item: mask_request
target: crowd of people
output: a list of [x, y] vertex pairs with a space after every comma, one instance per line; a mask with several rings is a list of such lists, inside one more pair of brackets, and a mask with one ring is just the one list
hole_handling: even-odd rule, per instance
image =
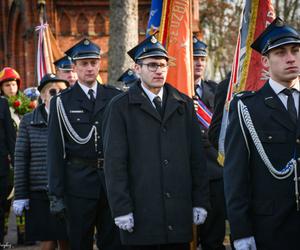
[[[225, 142], [225, 158], [224, 167], [218, 163], [218, 144], [223, 112], [230, 76], [219, 84], [204, 78], [208, 55], [207, 44], [193, 36], [194, 84], [195, 96], [191, 99], [166, 82], [170, 58], [167, 51], [153, 34], [127, 52], [135, 65], [123, 73], [118, 80], [124, 84], [123, 90], [97, 82], [97, 78], [100, 70], [101, 50], [98, 45], [85, 38], [66, 51], [64, 57], [54, 62], [57, 74], [46, 74], [41, 80], [37, 88], [32, 87], [21, 92], [21, 78], [15, 69], [5, 67], [0, 73], [0, 250], [3, 246], [7, 215], [11, 206], [18, 219], [19, 238], [24, 237], [25, 242], [39, 242], [42, 250], [66, 249], [91, 250], [94, 244], [101, 250], [188, 250], [193, 239], [193, 224], [197, 230], [196, 244], [204, 250], [224, 250], [225, 220], [229, 220], [231, 235], [231, 248], [238, 250], [273, 250], [286, 249], [295, 250], [299, 248], [300, 218], [299, 188], [300, 136], [299, 110], [300, 36], [298, 31], [277, 17], [254, 42], [251, 47], [261, 54], [263, 65], [268, 68], [270, 78], [260, 90], [237, 93], [231, 103]], [[205, 110], [210, 122], [202, 118], [199, 109]], [[14, 180], [9, 177], [13, 172]]]

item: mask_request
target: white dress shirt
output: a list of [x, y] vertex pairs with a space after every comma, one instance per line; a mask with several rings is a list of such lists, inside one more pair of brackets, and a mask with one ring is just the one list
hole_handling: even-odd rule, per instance
[[[269, 83], [271, 87], [277, 95], [282, 102], [286, 109], [287, 109], [287, 102], [288, 96], [281, 92], [281, 91], [285, 89], [286, 87], [270, 78], [269, 81]], [[296, 90], [298, 91], [293, 91], [293, 99], [294, 97], [295, 106], [298, 114], [299, 106], [299, 92], [300, 90], [299, 81], [295, 82], [297, 83], [291, 88]]]
[[92, 89], [94, 94], [94, 98], [96, 99], [97, 93], [97, 80], [92, 87], [90, 88], [82, 84], [78, 81], [79, 86], [80, 86], [88, 98], [90, 99], [90, 96], [88, 92], [90, 89]]
[[144, 86], [142, 82], [141, 85], [144, 91], [147, 95], [151, 102], [154, 108], [155, 107], [156, 107], [153, 101], [154, 98], [158, 96], [162, 99], [160, 100], [163, 101], [163, 90], [164, 88], [162, 87], [157, 95], [156, 95], [149, 90], [145, 87]]

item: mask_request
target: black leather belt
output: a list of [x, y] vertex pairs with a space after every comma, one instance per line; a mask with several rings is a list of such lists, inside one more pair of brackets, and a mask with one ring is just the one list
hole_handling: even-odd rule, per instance
[[70, 163], [83, 165], [87, 165], [91, 167], [99, 169], [103, 169], [104, 165], [104, 159], [102, 158], [94, 159], [90, 159], [75, 157], [71, 157], [68, 159], [70, 162]]

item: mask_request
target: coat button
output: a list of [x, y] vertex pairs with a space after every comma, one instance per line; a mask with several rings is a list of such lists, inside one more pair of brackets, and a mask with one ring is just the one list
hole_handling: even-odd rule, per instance
[[171, 231], [173, 231], [173, 229], [172, 225], [168, 225], [168, 229]]
[[167, 198], [171, 198], [171, 194], [168, 192], [166, 192], [165, 195]]
[[268, 136], [268, 139], [271, 140], [272, 138], [272, 136]]
[[163, 163], [166, 167], [167, 166], [169, 162], [168, 160], [164, 160]]
[[96, 126], [98, 124], [100, 123], [97, 121], [95, 121]]
[[80, 121], [80, 118], [75, 119], [78, 121]]
[[97, 136], [98, 139], [100, 139], [100, 136]]
[[297, 161], [300, 162], [300, 158], [297, 158]]
[[167, 132], [167, 129], [164, 127], [163, 126], [162, 131], [163, 133]]
[[299, 144], [300, 144], [300, 139], [296, 139], [296, 143]]

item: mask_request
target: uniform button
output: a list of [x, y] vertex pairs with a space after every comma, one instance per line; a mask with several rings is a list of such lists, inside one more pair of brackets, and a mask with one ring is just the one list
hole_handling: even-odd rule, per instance
[[205, 132], [205, 130], [201, 130], [201, 133], [204, 134]]
[[164, 133], [168, 131], [167, 130], [164, 126], [162, 129], [162, 133], [163, 131]]
[[299, 144], [300, 144], [300, 139], [296, 139], [296, 143]]
[[97, 136], [98, 139], [100, 139], [100, 136]]
[[300, 162], [300, 158], [297, 158], [297, 161]]
[[173, 231], [173, 229], [172, 225], [168, 225], [168, 229], [171, 231]]
[[167, 198], [171, 198], [171, 194], [168, 192], [166, 192], [165, 195]]
[[167, 166], [169, 162], [168, 160], [164, 160], [163, 163], [166, 167]]
[[98, 124], [100, 123], [97, 121], [95, 121], [96, 126]]
[[271, 140], [272, 138], [272, 136], [268, 136], [268, 139]]
[[103, 151], [99, 151], [98, 154], [101, 154], [102, 152]]
[[75, 119], [78, 121], [80, 121], [80, 118]]

